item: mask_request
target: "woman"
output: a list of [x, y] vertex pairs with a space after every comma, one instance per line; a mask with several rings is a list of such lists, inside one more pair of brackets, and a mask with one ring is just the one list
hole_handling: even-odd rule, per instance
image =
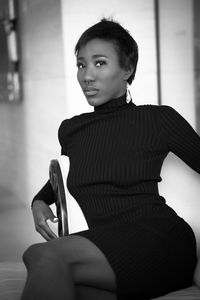
[[157, 183], [161, 180], [160, 173], [162, 164], [169, 151], [173, 152], [195, 170], [200, 173], [200, 138], [187, 122], [172, 107], [151, 105], [135, 106], [127, 95], [127, 84], [131, 84], [135, 75], [138, 57], [137, 44], [127, 31], [116, 22], [103, 19], [83, 33], [75, 48], [78, 69], [77, 78], [89, 104], [94, 106], [94, 112], [81, 114], [70, 119], [63, 121], [59, 129], [59, 137], [62, 153], [70, 157], [70, 169], [68, 177], [68, 189], [78, 202], [82, 209], [90, 229], [61, 238], [57, 238], [47, 225], [47, 219], [56, 220], [49, 206], [54, 202], [53, 192], [49, 181], [34, 198], [32, 208], [36, 228], [48, 242], [34, 245], [25, 252], [23, 258], [29, 272], [22, 299], [118, 299], [151, 299], [191, 285], [197, 259], [194, 233], [188, 224], [167, 205], [164, 198], [159, 195]]

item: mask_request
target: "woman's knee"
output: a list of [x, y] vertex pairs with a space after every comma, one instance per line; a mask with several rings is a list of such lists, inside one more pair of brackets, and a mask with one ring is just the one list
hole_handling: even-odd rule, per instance
[[38, 263], [42, 263], [40, 262], [45, 261], [51, 260], [52, 263], [58, 258], [56, 253], [52, 247], [49, 247], [48, 243], [37, 243], [39, 244], [34, 244], [27, 248], [27, 249], [23, 254], [23, 260], [26, 266], [30, 266], [35, 265]]
[[51, 241], [47, 242], [34, 244], [27, 248], [22, 257], [24, 262], [26, 266], [30, 266], [36, 264], [50, 260], [51, 260], [52, 264], [54, 262], [58, 263], [60, 261], [64, 262], [65, 264], [69, 264], [74, 262], [76, 257], [77, 256], [73, 253], [76, 252], [75, 246], [74, 248], [73, 242], [69, 242], [68, 239], [58, 239]]

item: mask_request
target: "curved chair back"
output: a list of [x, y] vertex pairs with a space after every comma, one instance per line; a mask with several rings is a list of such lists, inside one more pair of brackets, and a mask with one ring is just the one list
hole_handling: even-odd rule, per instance
[[69, 158], [63, 155], [55, 159], [51, 160], [49, 168], [49, 176], [50, 180], [55, 196], [55, 202], [57, 211], [57, 215], [59, 220], [58, 225], [58, 236], [64, 236], [76, 232], [89, 229], [82, 211], [76, 200], [72, 197], [67, 188], [67, 178], [69, 170]]

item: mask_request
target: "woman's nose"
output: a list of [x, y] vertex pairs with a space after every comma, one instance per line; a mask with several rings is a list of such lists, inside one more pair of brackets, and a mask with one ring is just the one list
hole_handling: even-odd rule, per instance
[[84, 79], [83, 77], [84, 82], [88, 82], [96, 80], [95, 79], [95, 74], [94, 70], [90, 67], [87, 67], [85, 70], [84, 75]]

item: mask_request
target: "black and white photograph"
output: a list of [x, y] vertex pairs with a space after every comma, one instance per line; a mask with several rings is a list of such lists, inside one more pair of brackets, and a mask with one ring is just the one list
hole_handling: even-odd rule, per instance
[[0, 0], [0, 300], [200, 300], [200, 0], [193, 0]]

